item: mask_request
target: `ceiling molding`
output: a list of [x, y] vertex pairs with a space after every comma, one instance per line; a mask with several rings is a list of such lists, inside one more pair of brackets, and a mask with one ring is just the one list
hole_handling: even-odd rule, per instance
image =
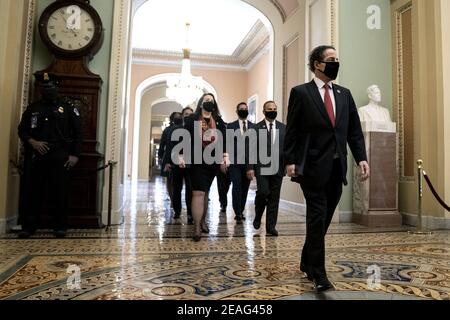
[[[227, 64], [213, 63], [209, 62], [207, 63], [195, 62], [191, 61], [192, 68], [199, 69], [210, 70], [233, 71], [246, 71], [248, 67], [232, 64]], [[145, 59], [134, 59], [133, 62], [134, 65], [148, 65], [152, 66], [173, 67], [180, 68], [181, 64], [179, 60], [173, 61], [150, 59], [143, 58]]]
[[235, 56], [240, 56], [244, 51], [246, 47], [247, 47], [253, 42], [255, 37], [265, 28], [265, 26], [262, 21], [258, 19], [254, 26], [253, 26], [235, 50], [232, 56], [237, 57]]
[[[280, 15], [282, 19], [283, 23], [285, 23], [288, 18], [288, 15], [282, 4], [280, 4], [279, 0], [265, 0], [268, 1], [276, 8]], [[144, 3], [148, 1], [149, 0], [133, 0], [133, 13], [137, 13], [136, 12]], [[247, 1], [243, 0], [241, 0], [245, 2]]]
[[248, 68], [252, 61], [258, 56], [262, 53], [266, 53], [266, 48], [267, 50], [270, 44], [270, 37], [267, 37], [264, 42], [260, 43], [260, 45], [254, 50], [252, 55], [248, 56], [246, 60], [245, 60], [243, 64]]
[[250, 71], [259, 60], [262, 56], [270, 52], [271, 46], [271, 44], [269, 40], [266, 45], [253, 57], [253, 59], [249, 61], [245, 69], [247, 70], [245, 71]]
[[[203, 54], [199, 53], [191, 53], [191, 61], [192, 67], [207, 68], [211, 68], [239, 70], [247, 70], [250, 62], [270, 43], [271, 37], [269, 31], [259, 19], [241, 42], [232, 55]], [[139, 64], [169, 66], [180, 66], [183, 58], [182, 52], [135, 48], [133, 51], [133, 64]]]
[[278, 0], [269, 0], [276, 8], [280, 14], [282, 18], [283, 23], [285, 23], [287, 19], [287, 15], [286, 11], [285, 11], [283, 6], [280, 4]]

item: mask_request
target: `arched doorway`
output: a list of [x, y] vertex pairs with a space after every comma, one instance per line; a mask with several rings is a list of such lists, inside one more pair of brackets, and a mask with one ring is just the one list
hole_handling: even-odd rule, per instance
[[[282, 104], [284, 100], [289, 76], [283, 71], [288, 70], [295, 74], [295, 79], [305, 80], [306, 71], [306, 52], [308, 48], [307, 43], [309, 36], [306, 32], [307, 28], [309, 1], [302, 0], [286, 1], [292, 4], [295, 2], [288, 14], [282, 14], [280, 10], [281, 6], [275, 5], [280, 1], [264, 0], [237, 1], [246, 5], [250, 5], [266, 17], [273, 31], [272, 38], [273, 46], [269, 53], [270, 57], [269, 61], [272, 75], [268, 81], [272, 93], [267, 96]], [[135, 106], [133, 99], [133, 90], [125, 84], [129, 83], [132, 66], [131, 61], [132, 54], [130, 37], [132, 29], [132, 19], [137, 8], [147, 1], [118, 1], [123, 4], [115, 9], [116, 31], [113, 32], [113, 50], [112, 54], [113, 60], [117, 62], [111, 66], [116, 69], [110, 71], [114, 74], [110, 81], [118, 83], [110, 93], [110, 100], [114, 102], [108, 115], [107, 127], [107, 143], [106, 158], [118, 159], [120, 154], [120, 167], [124, 168], [125, 133], [128, 128], [126, 121], [122, 122], [129, 110], [126, 108]], [[121, 188], [126, 178], [125, 174], [114, 176], [113, 205], [115, 213], [119, 214], [123, 205]], [[286, 51], [292, 43], [295, 43], [297, 54], [290, 57]], [[106, 207], [107, 191], [105, 187], [104, 207]]]
[[[236, 104], [242, 101], [253, 100], [255, 96], [262, 102], [273, 99], [273, 33], [272, 24], [266, 16], [252, 6], [242, 1], [217, 1], [212, 5], [211, 1], [150, 0], [134, 2], [133, 17], [130, 90], [131, 94], [128, 115], [125, 154], [125, 178], [130, 178], [134, 181], [144, 179], [145, 174], [138, 174], [139, 147], [148, 147], [137, 141], [142, 96], [150, 86], [168, 81], [160, 78], [176, 76], [167, 72], [179, 71], [184, 33], [182, 26], [185, 21], [192, 24], [190, 37], [192, 48], [192, 67], [194, 75], [206, 78], [204, 82], [204, 92], [214, 93], [220, 102], [222, 97], [225, 120], [232, 121], [236, 115], [230, 110]], [[213, 14], [206, 23], [204, 13], [214, 9], [223, 13], [220, 19]], [[233, 28], [227, 21], [233, 16], [245, 21]], [[230, 95], [229, 91], [236, 92], [247, 86], [247, 82], [251, 83], [248, 92]], [[260, 113], [256, 105], [254, 118]], [[206, 44], [199, 38], [208, 39]], [[247, 72], [252, 79], [246, 80]], [[150, 76], [143, 81], [143, 76]], [[166, 73], [159, 75], [157, 71]], [[214, 85], [208, 84], [209, 80]], [[213, 90], [213, 85], [218, 89]]]
[[[181, 111], [183, 107], [178, 104], [174, 101], [167, 98], [165, 90], [167, 86], [167, 81], [176, 75], [168, 73], [166, 74], [161, 74], [147, 78], [137, 87], [135, 97], [135, 103], [133, 120], [128, 123], [132, 124], [127, 131], [127, 144], [125, 150], [127, 160], [124, 165], [128, 176], [134, 181], [141, 180], [147, 180], [149, 171], [144, 168], [149, 168], [150, 159], [144, 157], [149, 154], [149, 144], [144, 140], [146, 135], [148, 137], [151, 135], [152, 127], [148, 120], [152, 118], [152, 111], [153, 107], [162, 102], [170, 102], [177, 107], [159, 114], [167, 116], [174, 111]], [[203, 80], [201, 86], [203, 91], [212, 93], [217, 96], [217, 90], [210, 84]]]

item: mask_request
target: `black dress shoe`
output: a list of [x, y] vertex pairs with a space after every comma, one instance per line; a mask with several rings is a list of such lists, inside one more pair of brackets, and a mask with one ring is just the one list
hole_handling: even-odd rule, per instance
[[54, 231], [54, 234], [56, 238], [65, 238], [67, 234], [67, 231], [63, 229], [58, 229]]
[[176, 213], [173, 218], [176, 220], [180, 219], [181, 215], [180, 213]]
[[206, 226], [202, 226], [201, 229], [202, 233], [209, 234], [210, 232], [209, 227], [205, 225]]
[[314, 279], [314, 284], [315, 290], [317, 293], [321, 293], [326, 291], [334, 289], [334, 287], [330, 281], [325, 277], [321, 277], [321, 278]]
[[300, 271], [304, 273], [304, 275], [309, 281], [313, 281], [314, 280], [311, 272], [308, 267], [305, 266], [307, 265], [301, 264], [300, 267]]
[[261, 226], [261, 221], [258, 221], [254, 220], [253, 225], [256, 230], [259, 230]]
[[277, 230], [275, 229], [270, 229], [266, 231], [267, 235], [272, 236], [278, 237], [278, 235], [279, 235]]
[[243, 218], [242, 216], [236, 216], [235, 219], [237, 223], [238, 224], [242, 224]]
[[194, 223], [193, 218], [192, 217], [188, 217], [187, 222], [188, 225], [193, 225]]
[[18, 238], [21, 239], [29, 239], [33, 234], [34, 236], [35, 231], [28, 230], [24, 230], [18, 233]]
[[196, 242], [200, 242], [201, 240], [201, 235], [194, 235], [193, 237], [193, 241]]

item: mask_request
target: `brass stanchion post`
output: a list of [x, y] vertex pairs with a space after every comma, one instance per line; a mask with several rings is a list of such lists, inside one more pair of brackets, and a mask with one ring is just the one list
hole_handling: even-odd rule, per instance
[[418, 217], [417, 230], [415, 231], [409, 231], [410, 234], [423, 235], [429, 235], [433, 233], [423, 228], [422, 218], [422, 214], [423, 204], [422, 205], [423, 197], [423, 165], [423, 160], [419, 160], [417, 161], [418, 169]]
[[112, 195], [113, 179], [113, 175], [114, 165], [118, 163], [114, 161], [110, 161], [108, 162], [109, 172], [109, 179], [108, 198], [108, 222], [105, 232], [106, 230], [107, 232], [112, 225], [112, 221], [111, 223], [112, 217], [111, 218], [112, 213]]

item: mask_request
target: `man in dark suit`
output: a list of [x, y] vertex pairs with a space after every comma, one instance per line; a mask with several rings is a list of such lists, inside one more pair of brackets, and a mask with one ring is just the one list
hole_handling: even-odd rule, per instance
[[158, 152], [158, 156], [161, 167], [161, 176], [166, 178], [166, 189], [169, 196], [171, 203], [172, 208], [173, 206], [173, 185], [169, 178], [170, 174], [170, 163], [167, 162], [171, 155], [166, 155], [167, 148], [169, 144], [170, 140], [170, 133], [172, 132], [175, 125], [174, 120], [175, 115], [180, 114], [177, 112], [173, 112], [170, 116], [170, 125], [166, 128], [164, 130], [161, 137], [160, 144]]
[[187, 221], [188, 225], [192, 225], [193, 221], [191, 208], [192, 194], [192, 189], [190, 183], [190, 179], [185, 169], [182, 169], [172, 161], [173, 156], [172, 152], [178, 141], [172, 141], [172, 133], [184, 127], [184, 120], [192, 114], [193, 110], [189, 107], [184, 109], [181, 113], [174, 113], [173, 117], [173, 126], [171, 126], [167, 134], [167, 142], [165, 148], [163, 163], [166, 163], [165, 171], [169, 173], [168, 181], [172, 186], [172, 201], [174, 213], [174, 219], [176, 220], [181, 218], [182, 204], [182, 200], [183, 180], [185, 183], [186, 188], [185, 191], [185, 199], [187, 211]]
[[345, 88], [332, 83], [337, 77], [340, 65], [335, 48], [328, 46], [321, 46], [312, 51], [309, 61], [310, 70], [315, 74], [314, 80], [309, 83], [293, 88], [290, 95], [287, 128], [284, 147], [287, 173], [296, 182], [300, 183], [306, 200], [307, 210], [307, 232], [305, 244], [303, 249], [300, 268], [306, 275], [308, 279], [314, 281], [317, 293], [334, 288], [327, 277], [325, 266], [325, 236], [332, 220], [333, 215], [342, 195], [342, 184], [347, 185], [347, 142], [360, 169], [361, 179], [366, 180], [370, 174], [363, 134], [356, 106], [350, 91]]
[[[230, 177], [232, 184], [232, 191], [233, 207], [235, 214], [235, 219], [239, 225], [245, 218], [243, 214], [245, 207], [249, 188], [251, 180], [248, 179], [247, 174], [247, 163], [249, 147], [249, 139], [244, 136], [249, 133], [248, 131], [254, 129], [254, 124], [247, 120], [249, 114], [248, 105], [244, 102], [237, 105], [236, 112], [238, 116], [238, 120], [227, 125], [227, 130], [233, 130], [236, 136], [234, 139], [234, 151], [232, 154], [232, 162], [229, 171]], [[238, 139], [245, 139], [245, 150], [239, 147]]]
[[[257, 192], [255, 202], [255, 217], [253, 225], [256, 230], [259, 230], [261, 226], [261, 220], [264, 212], [266, 209], [266, 234], [273, 236], [278, 236], [278, 232], [276, 229], [281, 189], [283, 180], [285, 173], [284, 159], [282, 149], [278, 157], [278, 169], [276, 173], [268, 175], [261, 172], [261, 168], [270, 167], [270, 163], [266, 165], [261, 163], [259, 156], [256, 165], [249, 165], [247, 174], [249, 179], [253, 180], [256, 175], [257, 182]], [[267, 135], [267, 155], [270, 157], [274, 148], [283, 146], [284, 142], [286, 127], [283, 123], [276, 121], [277, 115], [277, 105], [272, 100], [265, 103], [263, 108], [265, 119], [256, 125], [255, 128], [258, 133]], [[262, 146], [258, 144], [260, 149]]]

